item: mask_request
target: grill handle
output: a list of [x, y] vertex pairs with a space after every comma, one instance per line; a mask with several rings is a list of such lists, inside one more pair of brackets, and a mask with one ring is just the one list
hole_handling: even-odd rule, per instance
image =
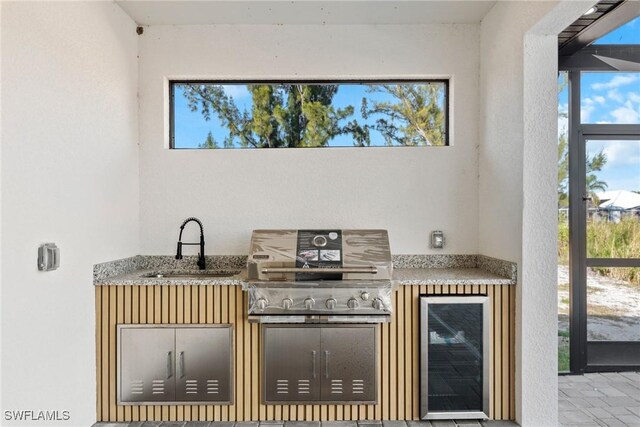
[[333, 268], [301, 268], [277, 267], [261, 268], [261, 274], [270, 274], [293, 273], [307, 273], [311, 274], [316, 273], [354, 273], [377, 274], [378, 272], [377, 267], [373, 266], [368, 267], [355, 267]]

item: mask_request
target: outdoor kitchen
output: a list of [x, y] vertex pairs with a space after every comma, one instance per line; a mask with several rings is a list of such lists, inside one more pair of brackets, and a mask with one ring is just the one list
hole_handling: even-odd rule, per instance
[[206, 269], [197, 269], [198, 258], [140, 257], [95, 266], [97, 322], [97, 412], [100, 421], [175, 420], [254, 421], [282, 420], [319, 421], [359, 420], [484, 419], [509, 420], [514, 418], [514, 326], [516, 269], [513, 263], [476, 255], [392, 255], [387, 230], [317, 229], [309, 230], [254, 230], [247, 257], [206, 256]]
[[0, 1], [1, 92], [0, 169], [1, 410], [3, 426], [148, 427], [558, 427], [640, 424], [639, 376], [640, 168], [640, 0], [561, 1], [144, 0], [4, 1]]

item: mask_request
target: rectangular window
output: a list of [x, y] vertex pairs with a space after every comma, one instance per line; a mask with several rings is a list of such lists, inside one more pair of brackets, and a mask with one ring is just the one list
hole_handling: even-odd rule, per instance
[[449, 144], [448, 80], [419, 81], [309, 82], [284, 82], [170, 81], [170, 147], [178, 149], [269, 148], [347, 147], [412, 146], [445, 146]]

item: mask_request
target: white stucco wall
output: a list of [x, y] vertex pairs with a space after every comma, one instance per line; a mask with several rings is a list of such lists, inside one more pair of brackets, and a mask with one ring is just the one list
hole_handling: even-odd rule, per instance
[[[442, 229], [448, 238], [445, 253], [477, 253], [477, 150], [479, 43], [479, 25], [271, 26], [150, 26], [140, 38], [140, 120], [141, 252], [152, 254], [171, 254], [175, 249], [179, 223], [188, 216], [196, 216], [204, 221], [208, 254], [247, 254], [251, 229], [258, 228], [352, 227], [357, 228], [377, 227], [389, 229], [393, 253], [430, 253], [428, 237], [431, 230]], [[167, 135], [167, 78], [206, 78], [216, 79], [233, 78], [375, 78], [451, 77], [452, 146], [424, 148], [354, 148], [279, 150], [169, 150]], [[323, 173], [323, 185], [308, 185], [308, 173]]]
[[[2, 425], [69, 425], [86, 427], [95, 422], [95, 322], [92, 265], [97, 262], [139, 254], [138, 217], [137, 70], [137, 37], [134, 23], [112, 2], [2, 2], [2, 87], [2, 162], [1, 166], [2, 222], [2, 296], [1, 317], [2, 339]], [[71, 419], [66, 422], [26, 421], [14, 423], [5, 419], [5, 410], [69, 410]], [[53, 272], [38, 272], [36, 265], [37, 247], [43, 242], [55, 242], [61, 249], [61, 267]]]
[[517, 262], [519, 272], [516, 303], [516, 406], [518, 422], [525, 426], [557, 426], [557, 288], [556, 284], [557, 240], [557, 34], [590, 6], [587, 2], [498, 2], [481, 23], [481, 100], [479, 170], [479, 253]]

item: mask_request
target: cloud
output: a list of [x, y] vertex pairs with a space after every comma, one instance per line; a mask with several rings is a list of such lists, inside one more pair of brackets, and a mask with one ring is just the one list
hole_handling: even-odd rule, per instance
[[610, 114], [615, 118], [615, 123], [620, 124], [640, 124], [640, 107], [634, 107], [631, 101], [627, 101], [624, 106], [614, 109]]
[[639, 103], [640, 105], [640, 92], [635, 92], [631, 91], [627, 93], [627, 95], [628, 99], [632, 102]]
[[606, 155], [607, 159], [606, 168], [618, 168], [630, 165], [640, 165], [640, 145], [637, 141], [617, 140], [612, 140], [610, 141], [589, 141], [589, 145], [588, 149], [589, 153], [593, 154], [600, 151], [601, 148]]
[[627, 85], [634, 82], [638, 79], [638, 76], [634, 74], [623, 74], [619, 75], [615, 75], [610, 81], [603, 83], [592, 83], [591, 88], [595, 90], [610, 89], [614, 89], [623, 86]]
[[625, 100], [624, 99], [622, 95], [618, 90], [614, 89], [613, 90], [609, 90], [607, 93], [607, 97], [610, 99], [615, 101], [621, 103]]
[[606, 98], [602, 96], [598, 95], [599, 96], [594, 96], [594, 101], [600, 104], [604, 104], [606, 102]]
[[582, 102], [581, 107], [581, 122], [584, 123], [589, 123], [590, 117], [591, 117], [591, 113], [595, 110], [595, 103], [593, 99], [589, 98], [585, 98]]

